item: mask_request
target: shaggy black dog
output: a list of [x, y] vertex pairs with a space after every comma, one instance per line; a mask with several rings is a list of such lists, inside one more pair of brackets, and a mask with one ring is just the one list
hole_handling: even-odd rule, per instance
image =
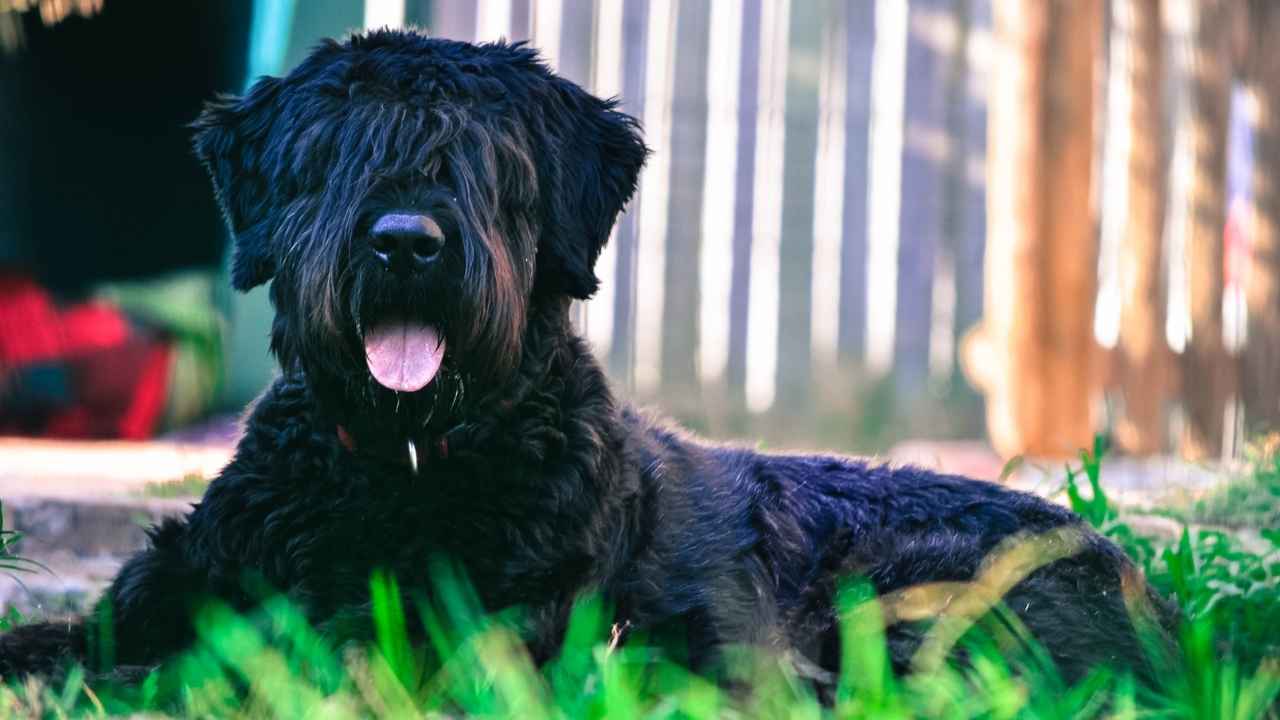
[[[1164, 610], [1120, 551], [1054, 504], [979, 481], [829, 455], [769, 454], [699, 441], [616, 400], [599, 366], [569, 323], [569, 304], [595, 291], [594, 263], [648, 153], [633, 119], [548, 70], [533, 51], [518, 44], [471, 45], [396, 31], [378, 31], [322, 45], [286, 78], [263, 78], [244, 96], [211, 103], [196, 123], [196, 144], [236, 239], [232, 282], [241, 291], [268, 282], [276, 313], [270, 344], [284, 372], [254, 407], [235, 456], [190, 515], [152, 530], [151, 547], [126, 563], [97, 613], [76, 624], [24, 626], [0, 638], [0, 673], [49, 672], [74, 659], [98, 668], [154, 665], [194, 641], [192, 613], [210, 597], [250, 611], [267, 587], [286, 594], [337, 641], [368, 615], [370, 572], [387, 569], [409, 594], [431, 592], [430, 558], [450, 557], [464, 569], [487, 608], [526, 607], [528, 641], [537, 661], [554, 655], [574, 599], [599, 590], [614, 611], [617, 627], [680, 640], [694, 666], [707, 666], [727, 644], [750, 643], [785, 651], [816, 679], [838, 669], [837, 579], [859, 574], [883, 593], [894, 663], [906, 669], [931, 618], [971, 614], [999, 596], [1071, 678], [1097, 662], [1143, 671], [1145, 664], [1130, 609]], [[1024, 536], [1035, 553], [988, 555]], [[984, 590], [963, 585], [979, 574]]]

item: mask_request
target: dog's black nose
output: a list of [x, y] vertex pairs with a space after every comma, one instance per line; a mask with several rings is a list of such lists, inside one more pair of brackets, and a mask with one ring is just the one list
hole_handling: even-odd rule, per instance
[[375, 254], [386, 268], [400, 272], [412, 272], [424, 267], [439, 256], [445, 244], [445, 234], [437, 222], [427, 215], [405, 213], [389, 213], [377, 219], [370, 231], [370, 243]]

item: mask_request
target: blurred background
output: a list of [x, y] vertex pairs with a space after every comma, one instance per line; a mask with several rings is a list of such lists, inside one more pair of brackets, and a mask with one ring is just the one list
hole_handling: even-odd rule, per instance
[[215, 91], [241, 92], [255, 76], [286, 73], [320, 39], [367, 27], [411, 25], [458, 40], [527, 39], [559, 71], [641, 119], [654, 154], [598, 268], [604, 288], [574, 316], [623, 394], [661, 408], [701, 432], [785, 446], [880, 452], [909, 439], [968, 441], [999, 456], [1067, 457], [1102, 433], [1127, 454], [1230, 460], [1256, 435], [1280, 426], [1280, 36], [1280, 4], [1267, 0], [168, 0], [0, 0], [0, 432], [27, 436], [232, 442], [237, 414], [276, 372], [266, 350], [270, 312], [263, 290], [233, 296], [224, 274], [228, 240], [184, 126]]

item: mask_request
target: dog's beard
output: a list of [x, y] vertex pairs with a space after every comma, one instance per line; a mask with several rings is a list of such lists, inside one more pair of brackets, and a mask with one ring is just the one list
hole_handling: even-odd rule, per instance
[[430, 278], [400, 279], [375, 265], [347, 255], [345, 271], [338, 271], [336, 311], [327, 314], [298, 312], [299, 302], [278, 327], [278, 352], [283, 365], [293, 360], [304, 372], [327, 416], [356, 436], [414, 436], [442, 434], [462, 422], [484, 397], [498, 391], [517, 366], [523, 331], [523, 291], [503, 283], [517, 277], [510, 273], [471, 273], [460, 263]]
[[394, 431], [405, 435], [440, 429], [455, 421], [465, 400], [469, 378], [461, 369], [472, 363], [467, 359], [476, 353], [465, 332], [468, 309], [461, 283], [439, 276], [430, 281], [399, 280], [372, 266], [363, 269], [353, 284], [349, 315], [355, 324], [354, 332], [348, 332], [349, 346], [356, 346], [350, 358], [342, 410], [352, 415], [351, 421], [374, 431]]
[[[358, 349], [365, 357], [363, 365], [353, 358], [343, 363], [343, 369], [304, 358], [300, 361], [310, 384], [331, 420], [358, 436], [406, 437], [441, 434], [459, 422], [471, 400], [478, 380], [465, 372], [459, 358], [451, 352], [448, 340], [440, 333], [433, 339], [429, 331], [385, 325], [365, 331], [365, 348], [380, 342], [394, 344], [405, 342], [405, 348]], [[418, 333], [427, 337], [400, 339], [393, 336], [402, 332], [411, 335]], [[415, 344], [426, 346], [421, 352], [427, 357], [416, 356]], [[379, 352], [397, 356], [390, 359], [375, 357]], [[381, 362], [398, 368], [378, 367]], [[391, 335], [381, 339], [373, 337], [379, 334]], [[409, 386], [421, 383], [421, 387], [414, 389]], [[389, 371], [394, 379], [385, 378]]]

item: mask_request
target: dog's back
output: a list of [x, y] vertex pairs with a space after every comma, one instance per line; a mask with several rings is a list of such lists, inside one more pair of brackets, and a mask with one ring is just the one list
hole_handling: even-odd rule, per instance
[[[655, 593], [644, 601], [708, 618], [708, 632], [720, 642], [781, 642], [801, 652], [818, 667], [836, 670], [839, 654], [837, 594], [842, 586], [863, 579], [878, 593], [896, 669], [938, 660], [920, 643], [933, 627], [938, 638], [948, 633], [939, 620], [964, 628], [990, 613], [1011, 612], [1060, 667], [1066, 677], [1076, 679], [1100, 664], [1149, 676], [1153, 662], [1141, 633], [1149, 633], [1158, 647], [1175, 613], [1148, 585], [1121, 550], [1089, 528], [1074, 513], [1037, 496], [962, 477], [832, 455], [766, 453], [702, 442], [643, 414], [630, 413], [628, 419], [648, 440], [636, 455], [662, 518], [672, 518], [674, 546], [656, 554], [670, 559], [658, 574], [667, 588], [675, 577], [686, 591], [677, 595]], [[675, 597], [684, 599], [681, 608], [668, 607]]]

